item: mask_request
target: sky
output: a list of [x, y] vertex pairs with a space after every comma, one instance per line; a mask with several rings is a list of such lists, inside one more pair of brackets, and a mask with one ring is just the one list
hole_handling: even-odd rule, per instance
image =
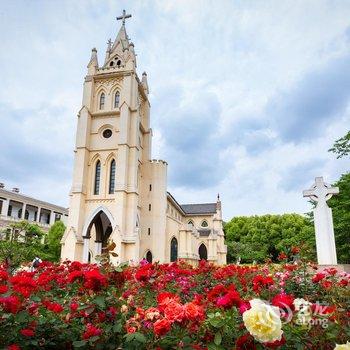
[[1, 70], [0, 103], [0, 180], [7, 188], [18, 187], [22, 193], [63, 206], [68, 206], [72, 177], [75, 130], [82, 97], [82, 86], [92, 48], [97, 47], [99, 62], [103, 64], [108, 38], [114, 40], [120, 27], [115, 18], [125, 9], [133, 15], [126, 25], [128, 35], [135, 45], [139, 75], [146, 70], [150, 89], [151, 119], [153, 134], [153, 157], [168, 161], [168, 188], [180, 203], [213, 202], [220, 192], [225, 220], [240, 215], [260, 215], [270, 213], [304, 213], [310, 210], [310, 205], [301, 192], [312, 186], [315, 176], [322, 176], [331, 184], [349, 169], [349, 159], [337, 160], [334, 154], [328, 152], [334, 141], [347, 133], [350, 125], [350, 1], [325, 0], [291, 1], [161, 0], [147, 1], [87, 0], [1, 1], [0, 8], [0, 64]]

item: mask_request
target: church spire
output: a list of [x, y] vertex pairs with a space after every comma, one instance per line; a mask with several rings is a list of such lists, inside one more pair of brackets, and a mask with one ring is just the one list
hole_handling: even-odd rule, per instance
[[98, 64], [97, 49], [95, 48], [93, 48], [91, 53], [91, 57], [89, 62], [87, 66], [89, 75], [90, 74], [93, 74], [98, 68]]
[[122, 25], [114, 42], [111, 50], [112, 52], [117, 48], [118, 44], [120, 44], [123, 51], [129, 48], [129, 40], [128, 36], [126, 32], [125, 24], [125, 20], [128, 18], [130, 18], [133, 16], [130, 14], [126, 14], [126, 12], [124, 9], [123, 12], [122, 16], [119, 16], [115, 18], [118, 20], [122, 20]]
[[[120, 57], [128, 54], [129, 51], [134, 57], [134, 49], [133, 45], [129, 40], [129, 38], [126, 32], [125, 24], [125, 20], [132, 17], [131, 14], [126, 14], [126, 10], [123, 10], [123, 14], [115, 19], [122, 20], [122, 24], [116, 37], [113, 43], [109, 40], [107, 44], [108, 44], [106, 53], [105, 62], [104, 66], [116, 66], [115, 63], [110, 62], [116, 55]], [[119, 62], [122, 63], [122, 60]]]

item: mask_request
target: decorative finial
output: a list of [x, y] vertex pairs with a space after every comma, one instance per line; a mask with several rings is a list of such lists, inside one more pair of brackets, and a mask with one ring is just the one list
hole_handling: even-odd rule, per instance
[[108, 47], [107, 50], [109, 51], [111, 49], [112, 41], [110, 38], [107, 43]]
[[217, 197], [217, 201], [220, 201], [220, 194], [218, 193]]
[[133, 16], [130, 14], [126, 14], [125, 8], [123, 11], [123, 15], [121, 16], [116, 17], [117, 20], [122, 20], [122, 25], [125, 25], [125, 19], [130, 18]]

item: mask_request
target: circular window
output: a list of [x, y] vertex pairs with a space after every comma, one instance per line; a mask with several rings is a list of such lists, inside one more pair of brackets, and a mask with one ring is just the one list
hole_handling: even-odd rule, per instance
[[103, 137], [106, 138], [110, 138], [112, 135], [112, 130], [108, 129], [107, 129], [103, 131]]

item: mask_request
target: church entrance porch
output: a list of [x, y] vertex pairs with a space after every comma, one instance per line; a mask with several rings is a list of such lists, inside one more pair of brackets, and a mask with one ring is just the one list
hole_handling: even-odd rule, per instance
[[[90, 222], [87, 228], [86, 233], [84, 237], [83, 254], [83, 262], [91, 262], [97, 255], [101, 255], [103, 253], [103, 249], [107, 246], [108, 240], [113, 230], [111, 221], [103, 210], [100, 210], [93, 218]], [[93, 237], [94, 241], [89, 240]]]

